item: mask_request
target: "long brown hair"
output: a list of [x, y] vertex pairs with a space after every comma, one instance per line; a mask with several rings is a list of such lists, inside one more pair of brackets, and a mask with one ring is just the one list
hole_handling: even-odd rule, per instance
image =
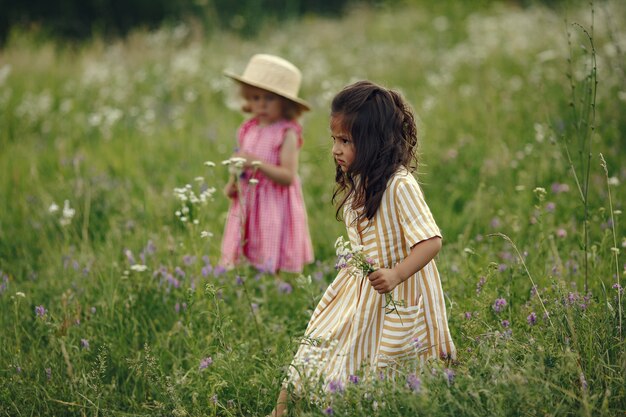
[[332, 199], [333, 203], [339, 202], [336, 213], [337, 219], [341, 219], [341, 210], [351, 196], [351, 209], [362, 210], [357, 221], [364, 217], [371, 221], [380, 206], [383, 194], [392, 175], [403, 165], [412, 173], [417, 167], [416, 147], [418, 142], [415, 120], [411, 109], [398, 92], [384, 88], [368, 81], [360, 81], [346, 87], [334, 97], [331, 107], [331, 117], [341, 116], [345, 131], [349, 132], [355, 147], [355, 159], [346, 172], [342, 171], [340, 166], [336, 166], [336, 185]]

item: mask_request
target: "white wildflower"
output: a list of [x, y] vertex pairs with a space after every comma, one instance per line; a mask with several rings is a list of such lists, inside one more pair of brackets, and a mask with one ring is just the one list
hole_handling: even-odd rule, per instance
[[210, 167], [214, 167], [217, 165], [214, 162], [210, 161], [206, 161], [205, 160], [204, 165]]
[[207, 239], [213, 237], [213, 233], [212, 233], [208, 231], [202, 231], [200, 235], [201, 237]]
[[204, 177], [200, 176], [197, 177], [196, 176], [194, 180], [199, 183], [203, 183], [204, 181]]
[[21, 292], [16, 292], [16, 294], [14, 295], [24, 298], [26, 297], [25, 293]]
[[51, 213], [55, 213], [59, 210], [59, 206], [55, 203], [54, 202], [49, 206], [48, 211]]
[[139, 264], [135, 264], [131, 266], [130, 265], [130, 269], [137, 272], [143, 272], [147, 270], [149, 268], [145, 265]]
[[618, 177], [614, 176], [612, 178], [611, 176], [608, 180], [609, 185], [615, 186], [619, 186], [620, 185], [620, 181]]

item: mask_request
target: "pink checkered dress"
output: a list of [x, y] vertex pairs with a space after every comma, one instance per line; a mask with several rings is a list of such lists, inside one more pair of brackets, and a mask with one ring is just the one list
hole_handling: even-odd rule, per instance
[[[259, 183], [253, 187], [248, 184], [252, 170], [247, 170], [240, 179], [241, 196], [244, 201], [243, 211], [239, 199], [232, 200], [227, 219], [222, 245], [220, 265], [230, 269], [240, 260], [241, 250], [250, 263], [258, 269], [272, 273], [278, 271], [301, 272], [305, 264], [313, 261], [313, 251], [307, 221], [307, 214], [303, 199], [300, 181], [298, 177], [288, 186], [278, 184], [270, 180], [258, 171], [255, 176]], [[258, 120], [254, 118], [243, 123], [238, 132], [238, 142], [240, 151], [255, 155], [265, 163], [278, 165], [280, 161], [280, 151], [287, 130], [294, 130], [298, 138], [298, 147], [302, 146], [301, 126], [295, 121], [282, 121], [263, 127], [258, 125]], [[242, 246], [241, 220], [245, 219], [243, 242]]]

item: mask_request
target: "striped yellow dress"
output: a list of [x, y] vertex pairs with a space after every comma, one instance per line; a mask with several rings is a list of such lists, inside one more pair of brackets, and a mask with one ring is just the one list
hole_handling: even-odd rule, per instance
[[[444, 356], [454, 358], [457, 354], [448, 328], [444, 296], [437, 268], [434, 260], [393, 290], [393, 299], [404, 304], [392, 312], [385, 311], [385, 296], [377, 293], [371, 286], [368, 279], [358, 276], [343, 268], [327, 289], [311, 317], [303, 340], [290, 367], [288, 381], [297, 386], [301, 386], [301, 380], [318, 381], [320, 377], [325, 381], [344, 381], [359, 371], [386, 371], [393, 374], [398, 365], [411, 360], [415, 365], [427, 359]], [[415, 178], [404, 167], [391, 178], [375, 217], [371, 221], [363, 220], [357, 225], [355, 221], [357, 214], [346, 204], [344, 216], [351, 245], [363, 245], [366, 256], [374, 259], [377, 266], [390, 269], [404, 259], [415, 244], [441, 234], [425, 201], [421, 190]]]

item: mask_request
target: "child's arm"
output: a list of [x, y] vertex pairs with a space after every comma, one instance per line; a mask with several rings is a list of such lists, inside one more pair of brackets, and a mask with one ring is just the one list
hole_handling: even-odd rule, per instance
[[427, 265], [437, 254], [440, 250], [442, 245], [440, 237], [436, 236], [435, 237], [422, 241], [413, 246], [408, 256], [394, 267], [390, 269], [380, 268], [368, 275], [371, 284], [375, 290], [381, 294], [387, 293], [391, 291], [398, 285], [406, 280]]
[[[280, 158], [280, 165], [275, 165], [262, 162], [257, 169], [273, 182], [283, 185], [291, 185], [297, 174], [298, 164], [298, 158], [299, 150], [297, 144], [297, 137], [295, 132], [291, 129], [286, 132], [284, 141], [281, 147]], [[243, 153], [239, 153], [235, 155], [246, 159], [246, 168], [252, 167], [252, 162], [256, 160], [254, 155]]]

